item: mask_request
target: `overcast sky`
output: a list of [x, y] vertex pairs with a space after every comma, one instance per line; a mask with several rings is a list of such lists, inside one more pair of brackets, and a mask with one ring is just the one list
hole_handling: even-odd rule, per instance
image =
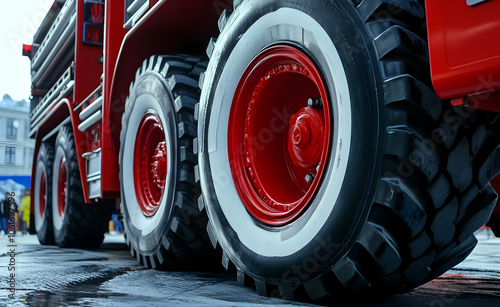
[[4, 94], [8, 94], [15, 100], [28, 99], [30, 95], [30, 63], [28, 58], [22, 56], [22, 43], [31, 44], [34, 34], [38, 28], [53, 2], [53, 0], [0, 0], [0, 100]]

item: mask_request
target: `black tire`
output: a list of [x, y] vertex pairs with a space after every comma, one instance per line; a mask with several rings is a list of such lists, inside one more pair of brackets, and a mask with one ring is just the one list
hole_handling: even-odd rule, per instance
[[32, 221], [39, 241], [43, 245], [54, 245], [54, 238], [52, 224], [52, 173], [52, 168], [54, 157], [54, 152], [51, 146], [46, 143], [42, 143], [39, 150], [36, 165], [36, 169], [34, 178], [35, 182], [35, 188], [33, 192], [34, 213]]
[[[195, 105], [198, 101], [199, 95], [198, 82], [199, 74], [206, 69], [206, 61], [188, 56], [161, 56], [157, 55], [145, 60], [143, 66], [138, 69], [135, 80], [131, 85], [122, 120], [120, 159], [121, 203], [127, 243], [130, 247], [132, 256], [145, 266], [160, 269], [184, 266], [202, 265], [209, 262], [213, 254], [206, 231], [207, 220], [206, 213], [198, 210], [197, 201], [200, 191], [194, 177], [194, 167], [198, 161], [193, 152], [193, 140], [197, 133], [193, 115]], [[141, 187], [136, 186], [138, 174], [134, 169], [136, 146], [152, 147], [143, 149], [146, 154], [141, 161], [147, 159], [163, 138], [165, 145], [166, 173], [162, 175], [165, 180], [162, 193], [153, 201], [141, 198], [144, 192], [149, 197], [157, 188], [153, 186], [143, 187], [143, 182], [148, 182], [148, 178], [140, 180]], [[146, 125], [141, 119], [152, 115], [161, 127], [163, 136], [150, 142], [143, 140], [137, 145], [138, 131], [147, 130]]]
[[[108, 231], [110, 217], [112, 206], [106, 202], [91, 204], [86, 204], [84, 200], [75, 144], [73, 133], [70, 126], [63, 126], [56, 137], [52, 178], [52, 214], [54, 238], [56, 244], [60, 247], [73, 247], [78, 248], [99, 247], [104, 238], [104, 233]], [[62, 175], [65, 171], [66, 177], [65, 184]], [[60, 180], [63, 180], [62, 185], [58, 185]], [[64, 188], [64, 184], [67, 192], [63, 192]]]
[[[314, 300], [351, 292], [370, 291], [386, 293], [411, 289], [436, 277], [460, 262], [471, 252], [477, 242], [472, 233], [488, 220], [497, 198], [488, 181], [500, 170], [497, 157], [499, 141], [488, 132], [497, 115], [471, 109], [452, 107], [438, 98], [432, 89], [426, 38], [424, 1], [387, 1], [383, 0], [298, 2], [290, 0], [247, 0], [237, 4], [237, 14], [223, 13], [219, 25], [222, 30], [218, 39], [211, 42], [207, 52], [213, 56], [207, 70], [200, 103], [199, 142], [200, 179], [203, 195], [202, 200], [210, 220], [208, 230], [212, 241], [219, 244], [224, 252], [223, 263], [227, 268], [233, 262], [242, 285], [253, 281], [259, 294], [294, 299], [301, 298], [303, 294]], [[331, 97], [336, 97], [335, 110], [342, 110], [340, 93], [348, 99], [351, 124], [349, 150], [348, 159], [341, 159], [339, 148], [331, 148], [326, 172], [314, 199], [300, 216], [286, 225], [270, 226], [248, 213], [238, 195], [232, 161], [227, 162], [229, 144], [222, 137], [227, 133], [238, 80], [258, 54], [277, 45], [292, 46], [304, 53], [318, 66]], [[340, 190], [335, 199], [333, 179], [343, 175]], [[314, 218], [322, 222], [314, 227], [308, 221]], [[344, 163], [345, 173], [333, 172]], [[343, 128], [336, 120], [332, 124], [334, 130]], [[342, 77], [347, 81], [347, 90], [342, 88]], [[333, 65], [340, 59], [341, 66]]]

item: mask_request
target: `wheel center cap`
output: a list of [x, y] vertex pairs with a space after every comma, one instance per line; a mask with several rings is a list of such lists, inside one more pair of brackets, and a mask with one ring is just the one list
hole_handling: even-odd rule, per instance
[[306, 120], [302, 118], [299, 118], [294, 126], [293, 125], [292, 132], [292, 142], [294, 146], [294, 148], [301, 149], [305, 147], [310, 143], [311, 137], [311, 132]]
[[323, 139], [324, 133], [322, 116], [317, 109], [310, 107], [305, 107], [291, 117], [290, 123], [289, 140], [288, 152], [294, 164], [297, 166], [305, 168], [314, 168], [320, 160], [323, 147]]

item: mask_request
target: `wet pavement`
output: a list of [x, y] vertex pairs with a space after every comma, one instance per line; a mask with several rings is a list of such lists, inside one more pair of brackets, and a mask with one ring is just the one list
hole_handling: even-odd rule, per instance
[[[14, 242], [16, 246], [9, 247], [8, 237], [0, 236], [0, 306], [172, 306], [318, 306], [312, 304], [292, 302], [258, 296], [252, 288], [244, 288], [237, 283], [233, 274], [196, 272], [163, 272], [145, 269], [131, 258], [122, 235], [107, 235], [101, 249], [97, 250], [62, 249], [51, 246], [40, 246], [35, 236], [17, 236]], [[338, 306], [500, 306], [500, 239], [495, 239], [484, 230], [477, 233], [479, 244], [470, 256], [462, 263], [439, 278], [406, 294], [354, 302], [337, 302]], [[15, 292], [11, 289], [12, 276], [14, 271]], [[16, 250], [15, 256], [8, 253], [12, 249]], [[8, 298], [9, 294], [13, 294], [14, 299]]]

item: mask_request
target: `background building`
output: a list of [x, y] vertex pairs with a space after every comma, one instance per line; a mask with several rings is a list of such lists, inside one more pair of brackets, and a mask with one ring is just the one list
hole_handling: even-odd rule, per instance
[[34, 147], [35, 141], [28, 136], [30, 123], [29, 120], [29, 103], [25, 100], [15, 101], [8, 95], [4, 95], [0, 103], [0, 199], [2, 199], [5, 192], [16, 192], [16, 196], [22, 191], [9, 191], [15, 186], [18, 190], [21, 185], [28, 189], [30, 185], [31, 171], [33, 160]]

